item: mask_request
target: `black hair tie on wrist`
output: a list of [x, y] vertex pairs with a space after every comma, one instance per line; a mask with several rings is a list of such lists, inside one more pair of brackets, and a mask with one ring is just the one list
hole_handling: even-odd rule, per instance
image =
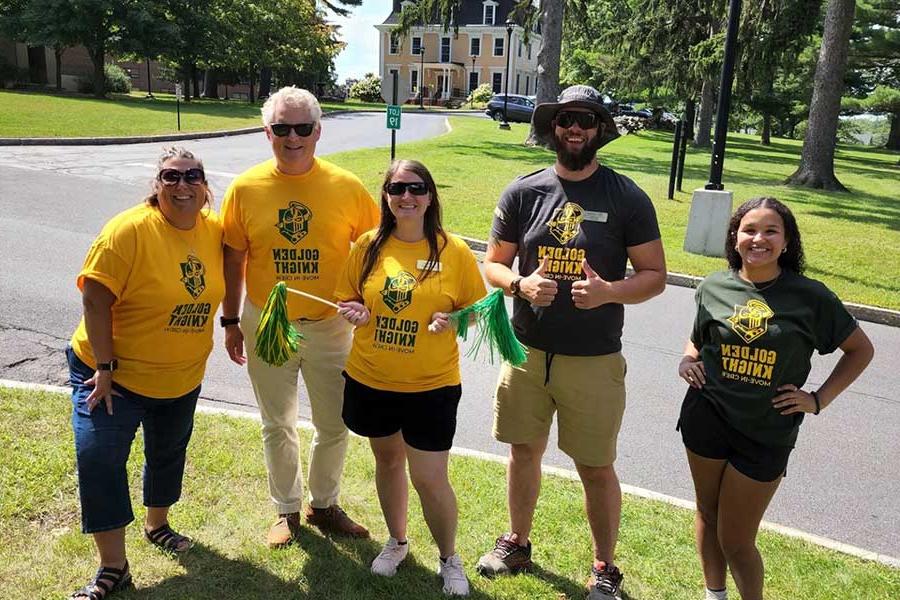
[[814, 399], [815, 403], [815, 410], [813, 414], [817, 416], [820, 412], [821, 408], [819, 397], [817, 391], [812, 391], [810, 392]]

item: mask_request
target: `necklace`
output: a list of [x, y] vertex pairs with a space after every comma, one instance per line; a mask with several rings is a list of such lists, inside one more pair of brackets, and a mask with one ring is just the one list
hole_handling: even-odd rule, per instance
[[160, 210], [160, 213], [165, 221], [175, 233], [175, 235], [188, 252], [189, 256], [196, 256], [197, 254], [195, 249], [197, 234], [199, 224], [196, 220], [192, 228], [187, 230], [181, 228], [177, 226]]
[[745, 278], [738, 273], [737, 272], [738, 277], [753, 287], [755, 291], [760, 292], [768, 289], [775, 285], [779, 281], [783, 271], [782, 269], [775, 278], [769, 281], [758, 284]]

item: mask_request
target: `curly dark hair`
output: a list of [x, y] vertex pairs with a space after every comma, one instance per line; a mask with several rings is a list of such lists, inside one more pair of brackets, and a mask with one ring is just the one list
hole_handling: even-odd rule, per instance
[[418, 278], [420, 282], [435, 272], [434, 267], [439, 264], [440, 256], [448, 241], [447, 235], [443, 228], [441, 216], [442, 211], [435, 182], [426, 166], [417, 160], [396, 160], [391, 163], [385, 175], [381, 190], [381, 220], [375, 235], [363, 254], [363, 263], [357, 291], [362, 298], [363, 286], [377, 263], [382, 247], [386, 244], [396, 226], [396, 219], [390, 210], [387, 198], [387, 188], [395, 174], [402, 170], [409, 171], [422, 179], [428, 189], [431, 201], [424, 215], [424, 230], [429, 249], [428, 267], [424, 269]]
[[802, 246], [801, 235], [795, 217], [787, 206], [773, 197], [757, 197], [748, 200], [738, 207], [730, 219], [725, 246], [726, 258], [731, 269], [737, 271], [742, 267], [742, 260], [736, 249], [736, 236], [742, 219], [750, 211], [759, 208], [766, 208], [771, 209], [778, 213], [784, 223], [784, 233], [787, 244], [785, 250], [778, 258], [778, 264], [783, 269], [787, 269], [799, 274], [803, 273], [805, 269], [805, 257]]

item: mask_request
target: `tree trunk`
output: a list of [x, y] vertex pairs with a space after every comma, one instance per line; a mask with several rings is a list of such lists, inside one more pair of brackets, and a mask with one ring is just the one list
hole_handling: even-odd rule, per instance
[[[536, 94], [536, 104], [556, 101], [559, 93], [559, 76], [565, 4], [562, 0], [542, 0], [540, 10], [542, 41], [537, 60], [538, 68]], [[538, 139], [532, 125], [526, 140], [526, 145], [544, 145], [544, 141]], [[512, 50], [508, 47], [507, 52]]]
[[204, 90], [204, 97], [209, 98], [218, 99], [218, 72], [214, 69], [209, 69], [205, 71]]
[[890, 123], [890, 132], [885, 147], [890, 150], [900, 150], [900, 113], [896, 112], [889, 115]]
[[845, 187], [838, 181], [834, 173], [834, 155], [841, 96], [845, 87], [843, 80], [847, 59], [850, 35], [854, 19], [855, 0], [829, 0], [826, 14], [822, 44], [816, 69], [807, 130], [798, 169], [787, 179], [787, 183], [820, 189], [846, 191]]
[[56, 87], [57, 91], [62, 91], [62, 62], [62, 56], [65, 48], [60, 45], [56, 45], [54, 48], [54, 54], [56, 67], [55, 68], [55, 79]]
[[93, 78], [94, 96], [98, 98], [104, 98], [106, 91], [105, 70], [104, 72], [105, 60], [105, 48], [101, 46], [102, 47], [89, 49], [90, 56], [93, 66]]
[[696, 101], [692, 98], [685, 101], [684, 124], [685, 129], [684, 132], [686, 139], [690, 140], [694, 140], [694, 124], [696, 117]]
[[703, 82], [701, 96], [699, 115], [696, 135], [694, 139], [694, 147], [711, 147], [711, 133], [714, 109], [716, 99], [714, 77], [707, 77]]
[[767, 146], [771, 144], [771, 131], [772, 115], [766, 112], [763, 112], [762, 117], [761, 140], [761, 144]]
[[249, 76], [249, 89], [248, 100], [250, 104], [254, 103], [256, 99], [255, 94], [255, 81], [254, 73], [255, 75], [255, 70], [251, 68]]
[[188, 103], [191, 101], [191, 80], [189, 68], [185, 68], [182, 77], [183, 102]]
[[258, 89], [258, 98], [265, 98], [269, 96], [271, 92], [272, 75], [272, 71], [271, 67], [263, 67], [260, 71], [260, 77]]
[[193, 98], [200, 98], [201, 94], [200, 87], [200, 73], [195, 62], [190, 65], [190, 73], [191, 79], [193, 86]]

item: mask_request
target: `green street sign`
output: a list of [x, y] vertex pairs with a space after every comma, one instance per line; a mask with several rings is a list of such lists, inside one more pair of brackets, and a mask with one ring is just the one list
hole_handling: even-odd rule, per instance
[[390, 129], [396, 130], [401, 128], [401, 105], [387, 105], [387, 128]]

